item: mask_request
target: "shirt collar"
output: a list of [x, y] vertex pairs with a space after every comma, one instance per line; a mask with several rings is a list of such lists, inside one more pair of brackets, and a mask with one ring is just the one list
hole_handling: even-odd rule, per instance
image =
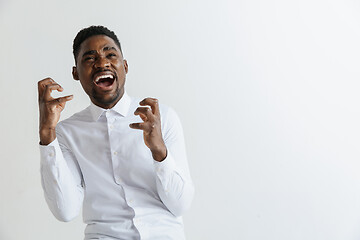
[[94, 121], [98, 121], [98, 120], [103, 113], [103, 112], [108, 111], [114, 111], [123, 116], [124, 117], [126, 117], [128, 113], [131, 102], [131, 98], [128, 95], [126, 91], [125, 91], [123, 95], [113, 108], [109, 109], [104, 109], [98, 106], [91, 102], [90, 105], [90, 110], [92, 117]]

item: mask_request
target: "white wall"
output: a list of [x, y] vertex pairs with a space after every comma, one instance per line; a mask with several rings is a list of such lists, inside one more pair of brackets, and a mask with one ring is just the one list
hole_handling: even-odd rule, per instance
[[8, 240], [29, 239], [82, 239], [84, 226], [80, 216], [72, 223], [59, 223], [50, 213], [43, 198], [39, 174], [37, 81], [49, 76], [61, 83], [67, 92], [75, 95], [74, 100], [68, 104], [63, 114], [63, 119], [87, 106], [88, 101], [79, 84], [71, 79], [72, 55], [72, 39], [81, 28], [94, 24], [107, 26], [117, 33], [130, 67], [127, 83], [128, 94], [139, 97], [154, 96], [177, 110], [183, 122], [192, 176], [196, 186], [196, 196], [191, 210], [184, 216], [186, 234], [189, 240], [239, 239], [244, 240], [360, 240], [360, 93], [360, 14], [360, 2], [353, 0], [276, 0], [168, 1], [162, 0], [144, 1], [81, 1], [1, 0], [0, 5], [0, 106], [2, 111], [0, 121], [1, 132], [0, 203], [0, 239]]

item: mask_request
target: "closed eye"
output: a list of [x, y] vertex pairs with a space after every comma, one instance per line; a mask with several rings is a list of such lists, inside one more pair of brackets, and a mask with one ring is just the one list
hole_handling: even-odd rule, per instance
[[84, 61], [92, 61], [96, 59], [93, 57], [89, 57], [91, 56], [84, 58]]
[[118, 56], [114, 53], [110, 53], [106, 56], [111, 57], [115, 57]]

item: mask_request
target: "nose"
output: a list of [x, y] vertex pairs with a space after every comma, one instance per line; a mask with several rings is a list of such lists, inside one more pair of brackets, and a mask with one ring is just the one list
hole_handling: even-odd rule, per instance
[[106, 68], [110, 67], [110, 63], [108, 59], [105, 57], [99, 56], [96, 61], [95, 60], [94, 66], [96, 69], [99, 68]]

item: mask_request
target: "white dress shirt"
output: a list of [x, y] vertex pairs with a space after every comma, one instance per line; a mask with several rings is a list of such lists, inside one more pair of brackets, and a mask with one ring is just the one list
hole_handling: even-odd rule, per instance
[[128, 96], [125, 92], [119, 102], [111, 109], [103, 109], [91, 103], [89, 107], [58, 124], [56, 130], [57, 138], [47, 146], [40, 146], [41, 164], [41, 178], [46, 200], [50, 209], [56, 218], [62, 221], [69, 221], [77, 216], [83, 206], [83, 219], [87, 225], [85, 231], [85, 239], [150, 239], [154, 240], [169, 239], [185, 239], [181, 214], [190, 207], [194, 192], [192, 181], [189, 173], [181, 124], [176, 114], [171, 108], [160, 104], [161, 124], [163, 138], [168, 151], [165, 160], [161, 162], [153, 160], [151, 152], [144, 142], [142, 130], [130, 129], [129, 124], [143, 121], [133, 114], [138, 106], [139, 101]]

